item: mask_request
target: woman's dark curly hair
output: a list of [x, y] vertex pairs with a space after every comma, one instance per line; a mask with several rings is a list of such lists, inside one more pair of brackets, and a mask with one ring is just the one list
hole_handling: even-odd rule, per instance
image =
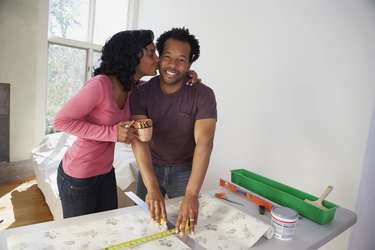
[[101, 74], [116, 76], [125, 90], [129, 92], [135, 83], [133, 77], [136, 71], [136, 68], [140, 61], [140, 59], [143, 55], [143, 48], [152, 43], [154, 39], [154, 33], [150, 30], [129, 30], [117, 33], [107, 40], [102, 49], [101, 62], [99, 67], [95, 69], [93, 75], [95, 76]]
[[184, 42], [188, 42], [190, 45], [191, 49], [189, 58], [189, 62], [191, 63], [195, 61], [199, 58], [200, 54], [200, 47], [199, 42], [195, 37], [195, 36], [189, 33], [189, 29], [182, 27], [184, 28], [173, 28], [170, 30], [163, 33], [157, 40], [156, 46], [159, 54], [161, 56], [164, 49], [165, 41], [171, 38]]

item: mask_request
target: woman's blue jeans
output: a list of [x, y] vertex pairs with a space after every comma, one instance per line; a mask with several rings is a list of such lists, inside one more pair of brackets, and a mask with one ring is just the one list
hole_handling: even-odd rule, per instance
[[114, 209], [118, 208], [117, 188], [114, 170], [114, 167], [109, 173], [88, 178], [75, 178], [67, 175], [63, 170], [61, 161], [57, 173], [57, 183], [63, 211], [63, 217], [66, 218]]
[[[190, 176], [192, 168], [190, 166], [186, 167], [175, 167], [159, 165], [154, 164], [153, 169], [156, 177], [159, 183], [159, 187], [161, 192], [164, 197], [166, 195], [170, 198], [180, 197], [185, 195], [186, 187], [188, 183]], [[147, 190], [142, 179], [140, 172], [138, 172], [137, 187], [137, 195], [144, 201], [147, 193]]]

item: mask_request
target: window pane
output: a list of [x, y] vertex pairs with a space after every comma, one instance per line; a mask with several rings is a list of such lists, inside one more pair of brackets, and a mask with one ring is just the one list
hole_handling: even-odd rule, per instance
[[128, 4], [128, 0], [96, 0], [96, 6], [94, 32], [94, 39], [93, 43], [103, 45], [108, 38], [118, 32], [126, 29], [127, 27]]
[[47, 97], [46, 133], [47, 134], [55, 132], [52, 125], [52, 122], [56, 114], [63, 104], [79, 90], [85, 80], [86, 58], [87, 51], [85, 50], [68, 47], [52, 44], [50, 44], [48, 54], [48, 74]]
[[101, 54], [103, 53], [95, 51], [94, 50], [93, 56], [93, 60], [92, 64], [94, 69], [99, 67], [101, 62]]
[[51, 0], [50, 3], [49, 28], [49, 35], [52, 35], [60, 37], [82, 41], [88, 41], [89, 6], [90, 0]]

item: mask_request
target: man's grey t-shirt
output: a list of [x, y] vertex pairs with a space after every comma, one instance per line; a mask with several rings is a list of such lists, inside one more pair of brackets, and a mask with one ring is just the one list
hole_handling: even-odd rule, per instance
[[216, 99], [213, 90], [202, 83], [198, 83], [192, 86], [183, 85], [177, 92], [170, 94], [164, 94], [160, 87], [160, 77], [156, 76], [149, 81], [133, 89], [130, 98], [130, 103], [131, 115], [145, 115], [153, 120], [153, 136], [151, 142], [149, 143], [154, 164], [170, 166], [191, 166], [195, 147], [194, 132], [195, 121], [201, 119], [212, 118], [217, 119]]

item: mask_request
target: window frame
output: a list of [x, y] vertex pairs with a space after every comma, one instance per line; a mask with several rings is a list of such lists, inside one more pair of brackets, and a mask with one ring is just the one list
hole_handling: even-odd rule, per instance
[[[92, 59], [94, 51], [101, 52], [102, 47], [103, 46], [87, 42], [79, 41], [48, 35], [49, 10], [50, 0], [39, 0], [38, 41], [38, 46], [37, 51], [38, 57], [36, 79], [36, 92], [35, 115], [35, 141], [39, 142], [45, 135], [46, 124], [45, 124], [47, 108], [47, 98], [48, 64], [48, 50], [49, 44], [54, 44], [82, 49], [86, 49], [88, 55], [86, 61], [86, 80], [91, 77]], [[138, 10], [139, 4], [137, 0], [128, 0], [128, 12], [126, 29], [136, 29], [136, 21], [138, 17]], [[92, 26], [95, 10], [95, 1], [90, 0], [89, 21], [89, 36], [92, 41], [93, 35], [93, 24]]]
[[[93, 55], [94, 51], [99, 52], [101, 52], [102, 48], [102, 45], [99, 45], [87, 42], [80, 41], [54, 36], [49, 36], [48, 39], [48, 46], [51, 44], [74, 48], [85, 50], [87, 51], [86, 65], [86, 69], [85, 80], [88, 80], [91, 76], [91, 70], [93, 66]], [[46, 85], [47, 87], [47, 83], [46, 81]], [[47, 65], [48, 67], [48, 62]]]

